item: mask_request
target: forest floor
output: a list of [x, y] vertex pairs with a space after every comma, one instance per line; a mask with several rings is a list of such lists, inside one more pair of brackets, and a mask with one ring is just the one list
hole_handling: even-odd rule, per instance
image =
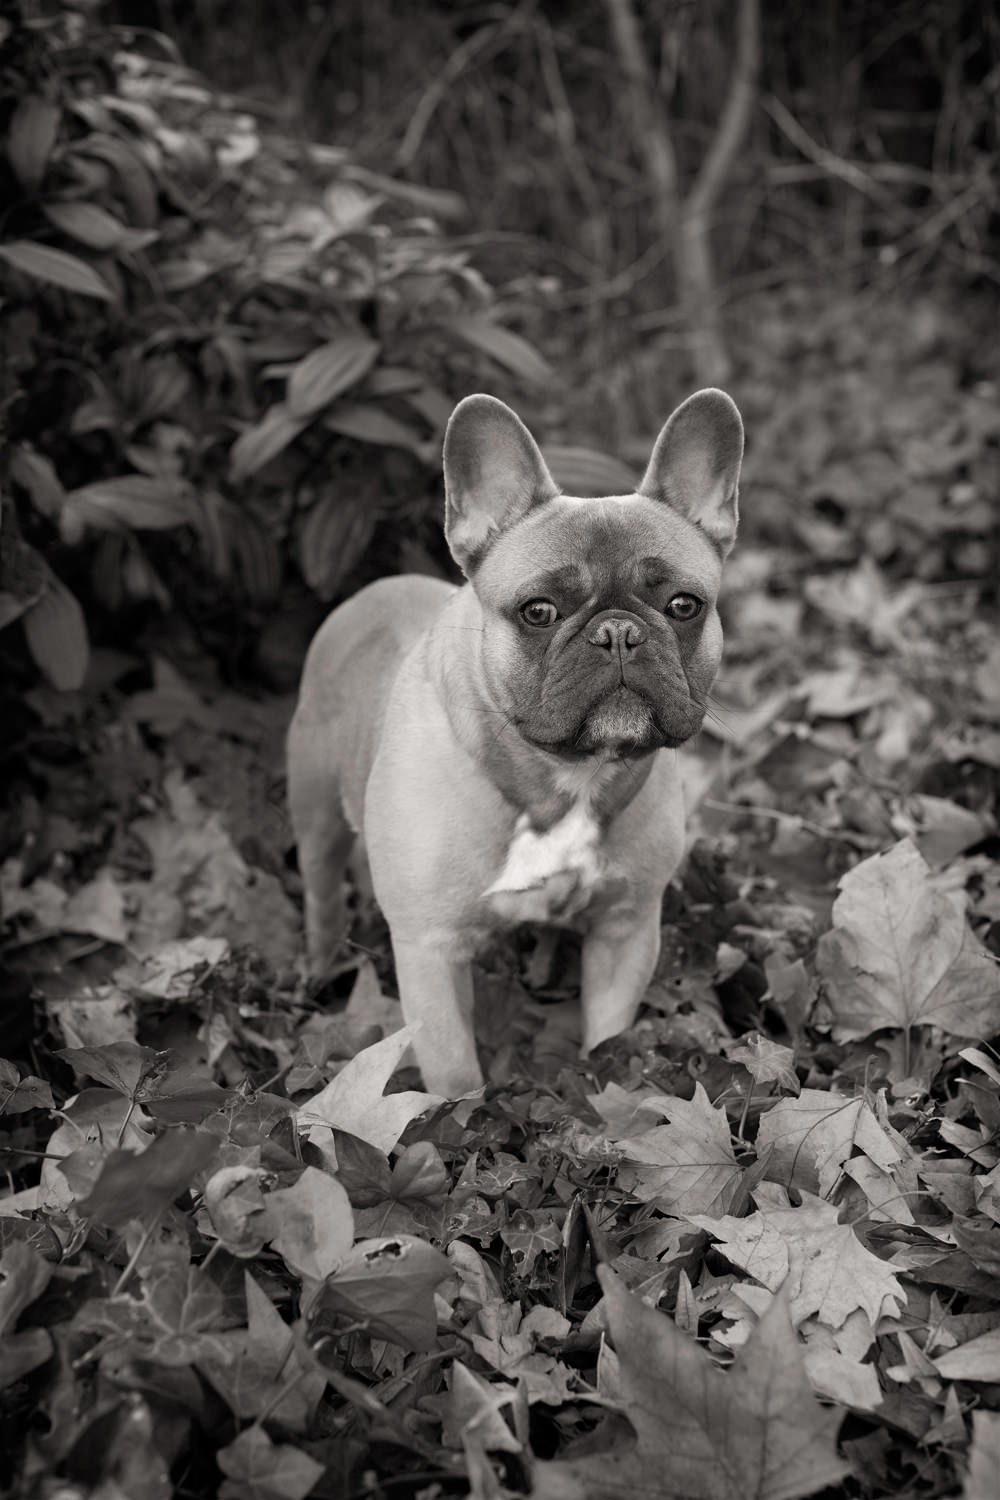
[[346, 1496], [729, 1497], [994, 1495], [1000, 1456], [1000, 1054], [988, 1042], [1000, 1032], [1000, 644], [995, 621], [1000, 389], [975, 312], [936, 297], [756, 303], [734, 386], [748, 429], [743, 532], [725, 582], [726, 658], [708, 728], [685, 757], [692, 845], [664, 904], [663, 957], [637, 1026], [582, 1063], [575, 1055], [576, 954], [571, 941], [527, 933], [498, 948], [478, 976], [479, 1034], [489, 1079], [484, 1098], [439, 1104], [404, 1065], [386, 929], [374, 909], [361, 909], [336, 982], [317, 998], [300, 985], [300, 893], [284, 805], [282, 738], [293, 702], [224, 688], [208, 661], [169, 653], [170, 632], [130, 650], [98, 649], [83, 692], [31, 691], [0, 833], [6, 974], [0, 1040], [7, 1196], [0, 1200], [0, 1486], [12, 1496]]

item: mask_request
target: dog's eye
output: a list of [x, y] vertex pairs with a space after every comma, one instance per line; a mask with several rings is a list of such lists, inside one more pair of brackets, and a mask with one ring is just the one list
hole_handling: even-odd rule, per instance
[[551, 601], [539, 598], [528, 601], [520, 609], [520, 614], [525, 623], [536, 628], [544, 628], [552, 626], [558, 617], [558, 612], [555, 605]]
[[686, 622], [694, 619], [700, 614], [703, 608], [703, 602], [691, 594], [682, 593], [673, 597], [666, 605], [665, 614], [680, 622]]

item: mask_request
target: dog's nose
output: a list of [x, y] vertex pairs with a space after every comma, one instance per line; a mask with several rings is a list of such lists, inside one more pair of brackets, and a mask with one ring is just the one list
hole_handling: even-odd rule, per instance
[[623, 657], [627, 656], [645, 642], [647, 638], [645, 629], [639, 620], [630, 615], [605, 615], [593, 624], [587, 638], [590, 644]]

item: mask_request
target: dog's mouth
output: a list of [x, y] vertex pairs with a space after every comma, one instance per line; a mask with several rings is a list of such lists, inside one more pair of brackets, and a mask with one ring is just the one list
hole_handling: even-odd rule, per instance
[[678, 712], [674, 723], [665, 723], [653, 702], [640, 690], [621, 684], [591, 707], [572, 736], [554, 742], [538, 739], [521, 728], [521, 733], [533, 744], [551, 753], [570, 758], [600, 754], [611, 760], [646, 755], [663, 748], [675, 748], [693, 736], [700, 726], [703, 715], [699, 706], [692, 701], [685, 712]]

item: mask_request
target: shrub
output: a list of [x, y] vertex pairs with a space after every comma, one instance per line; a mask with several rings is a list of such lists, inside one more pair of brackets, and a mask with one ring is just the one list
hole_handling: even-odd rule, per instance
[[7, 26], [0, 84], [0, 194], [8, 206], [0, 222], [0, 336], [6, 349], [7, 503], [3, 509], [0, 626], [22, 616], [31, 654], [57, 687], [79, 686], [88, 663], [85, 609], [117, 612], [137, 601], [163, 607], [200, 577], [238, 610], [270, 608], [297, 572], [323, 601], [343, 591], [385, 516], [404, 537], [438, 499], [436, 474], [442, 429], [455, 395], [487, 382], [543, 383], [549, 369], [532, 347], [498, 321], [495, 294], [464, 251], [451, 247], [438, 226], [463, 210], [457, 196], [372, 174], [344, 149], [293, 140], [209, 87], [183, 65], [165, 39], [108, 28], [68, 7], [39, 20], [23, 8]]

